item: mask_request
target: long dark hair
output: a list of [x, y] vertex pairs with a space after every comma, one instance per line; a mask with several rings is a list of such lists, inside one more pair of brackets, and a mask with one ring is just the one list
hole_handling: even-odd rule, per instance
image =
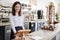
[[15, 11], [15, 7], [18, 3], [20, 6], [20, 11], [18, 12], [18, 16], [21, 16], [21, 3], [17, 1], [15, 2], [14, 3], [12, 7], [12, 15], [15, 16], [16, 15]]

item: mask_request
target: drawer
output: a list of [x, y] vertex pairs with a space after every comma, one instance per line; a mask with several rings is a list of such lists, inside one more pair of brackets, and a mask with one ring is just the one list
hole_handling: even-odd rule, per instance
[[12, 29], [9, 27], [11, 26], [6, 26], [5, 29], [6, 30]]

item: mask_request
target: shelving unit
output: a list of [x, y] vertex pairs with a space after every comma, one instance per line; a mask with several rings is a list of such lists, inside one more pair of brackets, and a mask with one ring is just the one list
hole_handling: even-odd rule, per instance
[[[9, 14], [12, 13], [12, 8], [13, 7], [9, 6], [0, 5], [0, 19], [3, 21], [7, 20], [8, 22], [9, 20]], [[24, 10], [22, 9], [26, 9], [30, 10], [31, 9], [31, 5], [22, 3], [21, 2], [22, 8], [20, 9]]]
[[10, 35], [11, 31], [10, 24], [9, 22], [4, 22], [6, 23], [0, 23], [0, 40], [10, 40]]

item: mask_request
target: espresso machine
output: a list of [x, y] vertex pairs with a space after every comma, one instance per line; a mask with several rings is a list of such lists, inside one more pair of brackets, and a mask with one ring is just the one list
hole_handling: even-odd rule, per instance
[[42, 19], [43, 17], [43, 10], [38, 10], [37, 13], [38, 19]]

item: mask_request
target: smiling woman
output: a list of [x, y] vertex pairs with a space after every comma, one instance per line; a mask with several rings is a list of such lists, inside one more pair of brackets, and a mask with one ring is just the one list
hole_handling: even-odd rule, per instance
[[21, 16], [21, 4], [19, 2], [15, 2], [13, 5], [12, 9], [12, 13], [14, 17], [16, 14], [15, 12], [18, 12], [18, 15]]
[[11, 29], [11, 39], [13, 39], [15, 34], [19, 31], [17, 30], [21, 30], [25, 29], [24, 26], [24, 17], [21, 13], [21, 3], [17, 1], [13, 4], [12, 9], [12, 14], [8, 15], [10, 16], [9, 19], [10, 17]]

